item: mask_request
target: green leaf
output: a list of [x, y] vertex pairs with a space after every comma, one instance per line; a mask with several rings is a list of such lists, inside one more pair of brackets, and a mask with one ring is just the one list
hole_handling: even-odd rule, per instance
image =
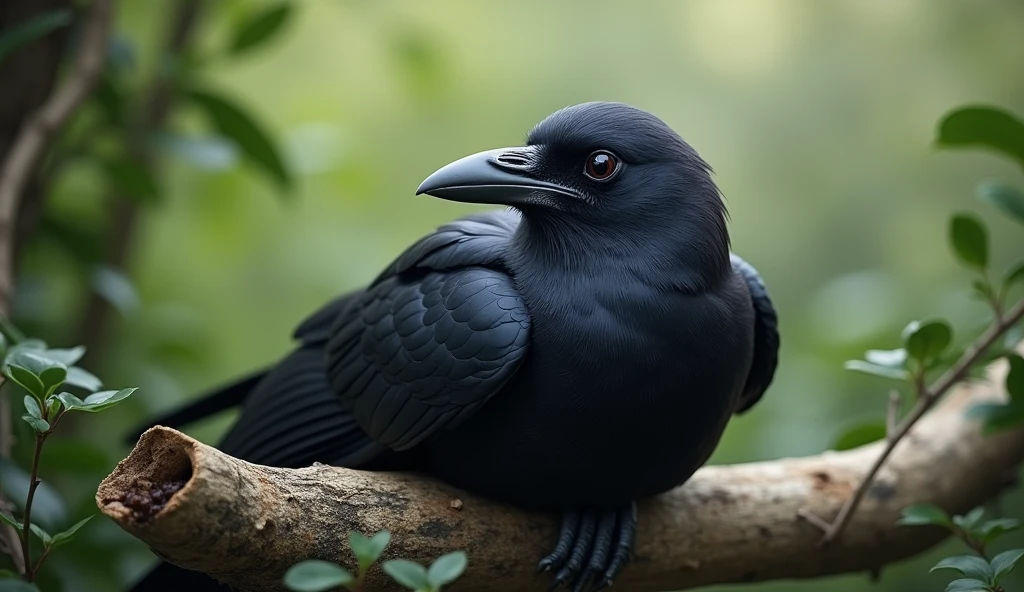
[[1003, 281], [1005, 287], [1008, 289], [1014, 285], [1020, 283], [1024, 283], [1024, 261], [1008, 271]]
[[996, 294], [993, 288], [989, 282], [981, 279], [977, 279], [972, 282], [972, 286], [980, 299], [986, 302], [991, 302], [996, 300]]
[[103, 384], [101, 380], [91, 373], [77, 366], [73, 366], [68, 369], [68, 374], [65, 383], [92, 392], [102, 388]]
[[3, 580], [0, 584], [0, 591], [5, 592], [40, 592], [38, 587], [34, 584], [18, 579], [14, 579], [12, 580]]
[[93, 290], [116, 309], [121, 315], [126, 315], [139, 307], [139, 297], [131, 280], [123, 272], [108, 266], [99, 266], [91, 273], [90, 283]]
[[974, 578], [986, 583], [991, 582], [994, 573], [993, 569], [987, 561], [980, 557], [972, 555], [962, 555], [958, 556], [947, 557], [931, 568], [930, 572], [943, 569], [950, 569], [959, 572], [968, 578]]
[[54, 396], [52, 395], [46, 399], [47, 409], [47, 417], [55, 418], [60, 409], [61, 405], [60, 401]]
[[52, 536], [52, 546], [55, 547], [65, 544], [71, 541], [79, 530], [94, 517], [91, 515], [81, 520], [69, 528]]
[[983, 434], [992, 434], [1005, 429], [1014, 427], [1024, 423], [1024, 404], [979, 403], [968, 409], [967, 417], [984, 419], [984, 425]]
[[987, 522], [976, 531], [977, 537], [985, 544], [989, 544], [1004, 534], [1018, 529], [1020, 525], [1018, 520], [1010, 518], [1002, 518]]
[[28, 424], [37, 432], [42, 433], [46, 432], [50, 429], [50, 425], [47, 421], [40, 418], [26, 414], [21, 417]]
[[6, 375], [12, 380], [34, 396], [39, 397], [45, 390], [43, 383], [35, 374], [21, 366], [15, 365], [10, 365], [6, 367]]
[[104, 168], [111, 182], [116, 189], [127, 198], [143, 202], [153, 202], [158, 199], [161, 193], [158, 182], [150, 169], [141, 163], [127, 156], [125, 159], [109, 161], [104, 163]]
[[885, 438], [887, 430], [884, 422], [878, 421], [871, 421], [854, 426], [846, 431], [837, 439], [832, 448], [837, 451], [842, 451], [851, 449], [877, 441]]
[[467, 554], [463, 551], [456, 551], [441, 556], [433, 562], [427, 572], [427, 578], [430, 585], [437, 589], [454, 581], [465, 571], [468, 561]]
[[119, 88], [120, 84], [108, 70], [101, 76], [98, 81], [93, 95], [98, 103], [107, 122], [117, 125], [122, 121], [125, 109], [125, 99], [123, 95], [123, 91]]
[[915, 504], [902, 509], [902, 516], [897, 522], [898, 525], [908, 525], [912, 526], [929, 525], [941, 526], [952, 530], [953, 525], [948, 515], [943, 509], [931, 504]]
[[32, 42], [59, 28], [66, 26], [72, 22], [72, 12], [68, 9], [58, 9], [42, 13], [7, 30], [0, 32], [0, 64], [4, 61], [7, 57], [19, 48]]
[[1006, 390], [1013, 402], [1024, 404], [1024, 359], [1019, 355], [1012, 355], [1007, 357], [1010, 367], [1005, 382]]
[[950, 224], [949, 236], [954, 252], [963, 264], [981, 271], [986, 270], [988, 263], [988, 240], [987, 231], [980, 219], [970, 214], [963, 213], [952, 216]]
[[904, 368], [907, 358], [907, 354], [906, 350], [901, 348], [890, 350], [868, 350], [865, 354], [866, 361], [876, 365], [892, 368]]
[[965, 531], [969, 531], [974, 528], [977, 523], [983, 516], [985, 511], [983, 507], [980, 506], [973, 509], [965, 515], [962, 516], [958, 515], [952, 518], [953, 523]]
[[318, 560], [307, 560], [296, 564], [289, 568], [284, 577], [284, 585], [293, 592], [320, 592], [354, 583], [355, 579], [347, 569], [330, 562]]
[[972, 578], [967, 578], [965, 579], [958, 579], [951, 582], [946, 588], [946, 592], [990, 592], [990, 589], [986, 583]]
[[185, 95], [204, 111], [212, 124], [221, 134], [233, 140], [247, 157], [258, 165], [278, 183], [279, 187], [286, 190], [290, 189], [292, 182], [291, 175], [274, 143], [258, 123], [238, 105], [224, 97], [211, 92], [192, 89]]
[[989, 182], [983, 184], [978, 187], [978, 197], [983, 201], [989, 202], [1001, 210], [1017, 222], [1024, 223], [1024, 193], [1016, 188], [997, 182]]
[[991, 567], [994, 573], [994, 581], [997, 583], [1014, 569], [1016, 563], [1024, 554], [1024, 549], [1014, 549], [996, 555], [991, 562]]
[[281, 32], [293, 13], [291, 2], [283, 2], [275, 6], [271, 6], [250, 16], [235, 31], [229, 49], [231, 54], [238, 55], [264, 44], [276, 35]]
[[[8, 355], [6, 362], [8, 366], [8, 375], [40, 400], [44, 399], [57, 387], [65, 381], [67, 374], [67, 367], [58, 361], [45, 357], [45, 351], [29, 351], [20, 349]], [[22, 383], [23, 379], [27, 384]]]
[[906, 348], [909, 355], [920, 362], [931, 360], [939, 356], [949, 345], [952, 340], [952, 328], [944, 321], [930, 321], [919, 325], [912, 331], [906, 339]]
[[937, 142], [941, 146], [958, 147], [976, 146], [991, 149], [1015, 160], [1024, 167], [1024, 124], [1010, 113], [1002, 109], [980, 105], [974, 105], [957, 109], [947, 114], [942, 120], [939, 126]]
[[58, 398], [64, 406], [67, 411], [73, 411], [98, 412], [113, 406], [122, 401], [139, 389], [135, 387], [112, 391], [114, 390], [98, 392], [90, 395], [83, 400], [67, 392], [63, 392], [57, 395]]
[[871, 375], [900, 380], [907, 380], [909, 376], [908, 372], [904, 370], [879, 365], [860, 360], [851, 360], [844, 363], [844, 369], [865, 373]]
[[238, 162], [238, 150], [235, 144], [229, 140], [217, 135], [210, 135], [198, 137], [188, 137], [179, 135], [163, 134], [157, 139], [160, 147], [200, 169], [215, 171], [224, 170], [232, 167]]
[[42, 416], [41, 408], [37, 399], [30, 395], [26, 395], [23, 401], [28, 415], [35, 418], [41, 418]]
[[411, 590], [417, 590], [430, 586], [427, 576], [427, 570], [420, 564], [404, 559], [388, 560], [382, 564], [382, 569], [397, 583]]
[[390, 541], [390, 532], [383, 530], [369, 538], [356, 531], [350, 531], [350, 546], [358, 561], [360, 573], [364, 573], [374, 562], [378, 560], [383, 551]]
[[50, 547], [52, 543], [52, 538], [47, 532], [37, 525], [33, 523], [30, 523], [30, 528], [33, 533], [40, 539], [45, 547]]
[[20, 532], [23, 531], [23, 525], [12, 517], [3, 512], [0, 512], [0, 520], [9, 525], [13, 527]]
[[64, 349], [46, 349], [42, 355], [47, 358], [58, 362], [67, 366], [71, 366], [82, 358], [87, 350], [84, 346], [76, 346], [76, 347]]

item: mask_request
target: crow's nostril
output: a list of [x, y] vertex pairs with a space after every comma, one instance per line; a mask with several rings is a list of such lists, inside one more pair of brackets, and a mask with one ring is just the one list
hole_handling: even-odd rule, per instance
[[530, 160], [527, 155], [519, 152], [510, 151], [500, 154], [496, 159], [500, 164], [517, 167], [523, 167], [530, 164]]

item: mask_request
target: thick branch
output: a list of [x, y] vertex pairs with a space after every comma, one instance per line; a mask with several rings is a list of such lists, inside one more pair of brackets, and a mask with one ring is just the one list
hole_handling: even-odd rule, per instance
[[[550, 577], [533, 573], [537, 561], [554, 542], [555, 516], [525, 512], [490, 502], [421, 476], [356, 471], [319, 465], [296, 470], [253, 465], [231, 457], [171, 429], [159, 427], [146, 431], [133, 451], [99, 487], [96, 500], [103, 512], [170, 562], [210, 574], [245, 591], [279, 590], [285, 568], [305, 558], [320, 558], [352, 565], [346, 534], [352, 528], [367, 534], [389, 528], [393, 536], [385, 558], [403, 557], [425, 562], [454, 549], [468, 550], [470, 569], [451, 589], [497, 592], [546, 589]], [[933, 529], [894, 526], [903, 506], [928, 501], [961, 513], [995, 496], [1006, 484], [1006, 474], [1024, 459], [1024, 428], [987, 437], [963, 413], [970, 404], [1002, 398], [993, 383], [960, 386], [900, 443], [841, 537], [826, 548], [819, 548], [820, 530], [797, 516], [804, 507], [819, 515], [835, 515], [884, 446], [883, 442], [840, 453], [830, 452], [806, 458], [703, 468], [684, 486], [641, 504], [636, 557], [616, 583], [617, 589], [644, 591], [683, 589], [716, 583], [814, 577], [876, 568], [917, 553], [941, 540], [942, 533]], [[186, 483], [163, 506], [160, 491], [173, 490], [175, 481]], [[376, 569], [370, 590], [391, 589]], [[1006, 363], [1000, 363], [991, 379], [1001, 385]], [[158, 489], [152, 511], [145, 510], [153, 489]]]
[[112, 0], [94, 0], [84, 27], [78, 57], [68, 78], [56, 93], [49, 98], [40, 110], [27, 121], [7, 153], [0, 169], [0, 314], [5, 314], [13, 288], [13, 259], [14, 225], [23, 191], [49, 144], [77, 108], [88, 96], [99, 77], [104, 63], [111, 20]]

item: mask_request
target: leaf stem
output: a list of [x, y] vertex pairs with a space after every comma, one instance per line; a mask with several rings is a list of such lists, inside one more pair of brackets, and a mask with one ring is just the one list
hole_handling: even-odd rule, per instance
[[907, 417], [897, 425], [895, 430], [887, 440], [884, 448], [855, 491], [845, 503], [834, 520], [824, 530], [824, 536], [820, 544], [824, 545], [837, 538], [852, 518], [854, 512], [862, 501], [876, 476], [900, 441], [908, 434], [911, 429], [934, 405], [948, 390], [965, 377], [970, 369], [995, 342], [1011, 327], [1024, 317], [1024, 298], [1002, 315], [997, 315], [996, 319], [977, 340], [968, 347], [954, 365], [938, 378], [932, 385], [925, 387], [922, 380], [914, 380], [914, 387], [917, 391], [917, 401]]

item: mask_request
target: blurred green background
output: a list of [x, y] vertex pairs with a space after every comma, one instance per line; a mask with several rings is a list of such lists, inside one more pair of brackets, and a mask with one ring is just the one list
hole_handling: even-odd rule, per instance
[[[842, 370], [842, 362], [872, 347], [897, 347], [900, 329], [911, 319], [943, 314], [965, 335], [974, 335], [987, 321], [986, 308], [969, 295], [970, 275], [954, 263], [945, 241], [947, 219], [953, 211], [975, 210], [991, 225], [997, 269], [1024, 251], [1020, 229], [974, 199], [975, 185], [988, 178], [1020, 181], [1020, 171], [1006, 161], [978, 151], [937, 151], [933, 144], [936, 122], [946, 112], [964, 103], [990, 103], [1024, 114], [1024, 2], [1005, 0], [851, 0], [822, 2], [791, 0], [430, 2], [304, 0], [276, 39], [236, 59], [208, 58], [201, 78], [248, 108], [278, 140], [296, 177], [293, 191], [284, 192], [227, 146], [211, 142], [201, 162], [161, 152], [161, 196], [145, 207], [136, 227], [125, 269], [136, 289], [110, 287], [123, 305], [105, 338], [94, 345], [92, 368], [112, 386], [141, 386], [131, 403], [72, 425], [89, 444], [55, 444], [43, 459], [62, 472], [59, 488], [73, 516], [93, 510], [93, 487], [130, 448], [121, 440], [129, 427], [231, 377], [272, 362], [289, 350], [292, 327], [331, 296], [367, 282], [406, 246], [437, 225], [478, 208], [412, 195], [419, 182], [438, 167], [471, 152], [520, 143], [533, 125], [562, 106], [594, 99], [628, 102], [662, 117], [708, 160], [727, 199], [733, 248], [760, 269], [779, 310], [783, 335], [782, 364], [773, 387], [756, 410], [732, 422], [712, 462], [727, 463], [812, 454], [829, 447], [846, 426], [883, 416], [888, 383]], [[56, 345], [70, 345], [83, 334], [81, 287], [89, 281], [66, 250], [41, 240], [27, 254], [16, 312], [20, 324]], [[97, 520], [52, 564], [67, 590], [106, 590], [144, 570], [152, 556], [107, 520]], [[926, 572], [935, 560], [958, 549], [952, 544], [884, 570], [878, 584], [863, 574], [817, 580], [715, 588], [724, 591], [880, 591], [942, 590], [949, 578]], [[174, 1], [121, 2], [117, 26], [137, 56], [127, 84], [164, 65], [155, 57]], [[46, 207], [53, 215], [91, 221], [110, 234], [111, 199], [90, 165], [71, 163]], [[266, 2], [211, 0], [196, 33], [197, 54], [223, 46], [234, 25]], [[199, 135], [203, 119], [183, 108], [172, 117], [170, 130]], [[226, 415], [188, 430], [205, 441], [215, 442], [232, 418]], [[1018, 490], [1004, 498], [1003, 512], [1024, 515], [1024, 497]]]

